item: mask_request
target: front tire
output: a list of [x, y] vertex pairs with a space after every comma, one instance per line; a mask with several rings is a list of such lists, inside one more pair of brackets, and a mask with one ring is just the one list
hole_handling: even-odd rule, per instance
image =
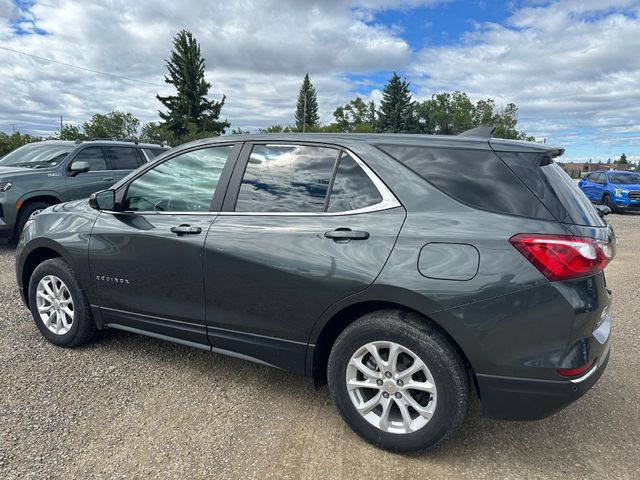
[[95, 337], [97, 330], [86, 296], [69, 264], [61, 258], [53, 258], [45, 261], [36, 267], [30, 279], [29, 286], [29, 305], [34, 320], [42, 335], [53, 344], [63, 347], [75, 347], [88, 343]]
[[603, 197], [602, 201], [602, 205], [606, 206], [613, 212], [615, 208], [612, 202], [611, 197], [609, 194], [605, 194]]
[[442, 332], [419, 315], [395, 310], [386, 310], [367, 314], [348, 326], [337, 339], [330, 354], [328, 365], [328, 383], [334, 403], [343, 418], [359, 436], [378, 447], [397, 452], [408, 452], [434, 448], [447, 438], [462, 424], [469, 405], [469, 380], [463, 361], [450, 341]]

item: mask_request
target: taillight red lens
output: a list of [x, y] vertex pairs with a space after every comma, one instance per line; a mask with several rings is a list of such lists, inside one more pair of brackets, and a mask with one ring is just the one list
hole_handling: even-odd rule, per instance
[[557, 370], [559, 374], [568, 377], [573, 377], [578, 376], [588, 371], [595, 363], [595, 358], [589, 362], [581, 366], [576, 368], [562, 369]]
[[510, 241], [519, 251], [551, 281], [570, 279], [589, 275], [599, 272], [610, 262], [614, 255], [614, 246], [612, 242], [604, 242], [585, 237], [539, 234], [519, 234], [512, 237]]

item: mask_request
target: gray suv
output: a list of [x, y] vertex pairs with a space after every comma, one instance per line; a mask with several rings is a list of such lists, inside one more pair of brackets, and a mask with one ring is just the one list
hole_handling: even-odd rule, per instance
[[75, 199], [86, 198], [93, 192], [105, 189], [123, 178], [132, 171], [169, 148], [156, 145], [122, 141], [100, 140], [77, 142], [49, 140], [25, 145], [0, 158], [0, 237], [5, 239], [18, 238], [26, 221], [32, 213], [43, 209], [53, 204]]
[[220, 137], [180, 146], [91, 198], [50, 207], [28, 221], [17, 249], [16, 269], [19, 288], [41, 334], [57, 346], [74, 347], [92, 340], [102, 329], [121, 329], [308, 375], [318, 385], [328, 383], [337, 410], [357, 433], [374, 444], [397, 452], [435, 447], [463, 422], [472, 392], [478, 393], [486, 416], [527, 421], [547, 416], [580, 397], [597, 381], [608, 363], [611, 322], [609, 292], [603, 270], [615, 254], [615, 236], [582, 192], [554, 160], [563, 150], [534, 143], [467, 137], [303, 134], [263, 136], [255, 135]]

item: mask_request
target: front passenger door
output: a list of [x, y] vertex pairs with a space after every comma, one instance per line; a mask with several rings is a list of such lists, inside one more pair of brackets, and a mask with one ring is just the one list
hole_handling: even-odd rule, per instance
[[68, 200], [87, 198], [93, 193], [108, 188], [113, 184], [112, 175], [108, 172], [102, 147], [98, 146], [90, 146], [84, 148], [78, 152], [68, 165], [67, 168], [74, 162], [87, 162], [90, 167], [90, 171], [72, 175], [68, 170], [66, 179]]
[[128, 330], [149, 332], [195, 346], [208, 347], [204, 322], [203, 249], [205, 238], [222, 200], [225, 183], [223, 175], [232, 168], [236, 153], [233, 145], [223, 145], [184, 152], [151, 167], [124, 185], [117, 193], [122, 212], [101, 212], [92, 230], [89, 251], [90, 268], [97, 304], [107, 325]]

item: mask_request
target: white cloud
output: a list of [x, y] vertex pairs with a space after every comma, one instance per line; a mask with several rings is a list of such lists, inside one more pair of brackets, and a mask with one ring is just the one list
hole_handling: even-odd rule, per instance
[[[171, 92], [163, 81], [166, 60], [171, 50], [171, 39], [180, 28], [189, 28], [201, 44], [214, 99], [227, 94], [223, 115], [235, 126], [252, 129], [276, 123], [292, 124], [297, 91], [305, 71], [309, 72], [318, 92], [322, 122], [330, 122], [333, 109], [363, 91], [365, 100], [381, 98], [380, 85], [366, 80], [368, 74], [395, 70], [406, 73], [419, 99], [438, 91], [466, 90], [474, 99], [492, 97], [501, 105], [514, 101], [520, 108], [521, 126], [529, 133], [579, 152], [594, 144], [598, 155], [612, 156], [640, 151], [640, 54], [640, 1], [634, 0], [529, 1], [528, 6], [513, 10], [506, 23], [480, 23], [456, 43], [412, 51], [400, 27], [380, 24], [375, 15], [380, 11], [428, 6], [454, 0], [357, 0], [200, 2], [196, 0], [165, 2], [115, 0], [108, 2], [78, 2], [74, 0], [41, 0], [24, 12], [9, 0], [0, 0], [0, 46], [150, 83], [132, 82], [45, 62], [0, 49], [0, 129], [8, 131], [14, 122], [20, 130], [46, 134], [54, 133], [61, 114], [66, 122], [81, 123], [94, 113], [120, 109], [131, 112], [143, 121], [156, 120], [159, 104], [154, 95]], [[47, 35], [17, 35], [10, 23], [22, 18], [29, 20], [20, 24], [27, 31], [42, 29]], [[349, 74], [358, 74], [358, 80], [349, 80]]]
[[[304, 73], [309, 72], [318, 91], [323, 121], [330, 121], [335, 106], [349, 99], [351, 86], [344, 73], [363, 73], [391, 68], [401, 69], [407, 66], [411, 56], [410, 46], [390, 28], [361, 20], [361, 13], [389, 7], [390, 2], [364, 0], [347, 5], [338, 1], [315, 2], [285, 1], [202, 2], [195, 0], [158, 4], [150, 1], [133, 2], [122, 0], [101, 3], [52, 0], [36, 3], [28, 13], [48, 35], [15, 35], [7, 29], [0, 31], [1, 46], [92, 69], [155, 83], [161, 87], [111, 78], [46, 62], [0, 50], [0, 90], [10, 94], [0, 96], [0, 129], [14, 122], [36, 132], [52, 133], [62, 115], [68, 122], [83, 122], [93, 113], [119, 108], [130, 111], [143, 120], [156, 119], [159, 106], [154, 94], [171, 91], [163, 82], [164, 62], [171, 50], [171, 38], [182, 28], [189, 28], [198, 40], [207, 63], [207, 78], [213, 85], [211, 96], [219, 98], [221, 91], [228, 96], [223, 112], [234, 124], [254, 128], [274, 123], [292, 123], [296, 95]], [[424, 2], [406, 1], [406, 5], [436, 3], [432, 0]], [[2, 11], [12, 5], [2, 3]]]
[[469, 93], [475, 98], [491, 97], [503, 104], [514, 101], [520, 108], [520, 119], [526, 130], [536, 136], [549, 137], [562, 143], [571, 132], [592, 131], [599, 138], [613, 131], [640, 131], [640, 54], [640, 23], [637, 18], [638, 2], [628, 0], [604, 2], [598, 0], [560, 1], [516, 10], [505, 25], [490, 23], [477, 25], [476, 30], [466, 35], [463, 44], [425, 49], [418, 53], [413, 67], [414, 83], [423, 97], [435, 91], [460, 89]]

